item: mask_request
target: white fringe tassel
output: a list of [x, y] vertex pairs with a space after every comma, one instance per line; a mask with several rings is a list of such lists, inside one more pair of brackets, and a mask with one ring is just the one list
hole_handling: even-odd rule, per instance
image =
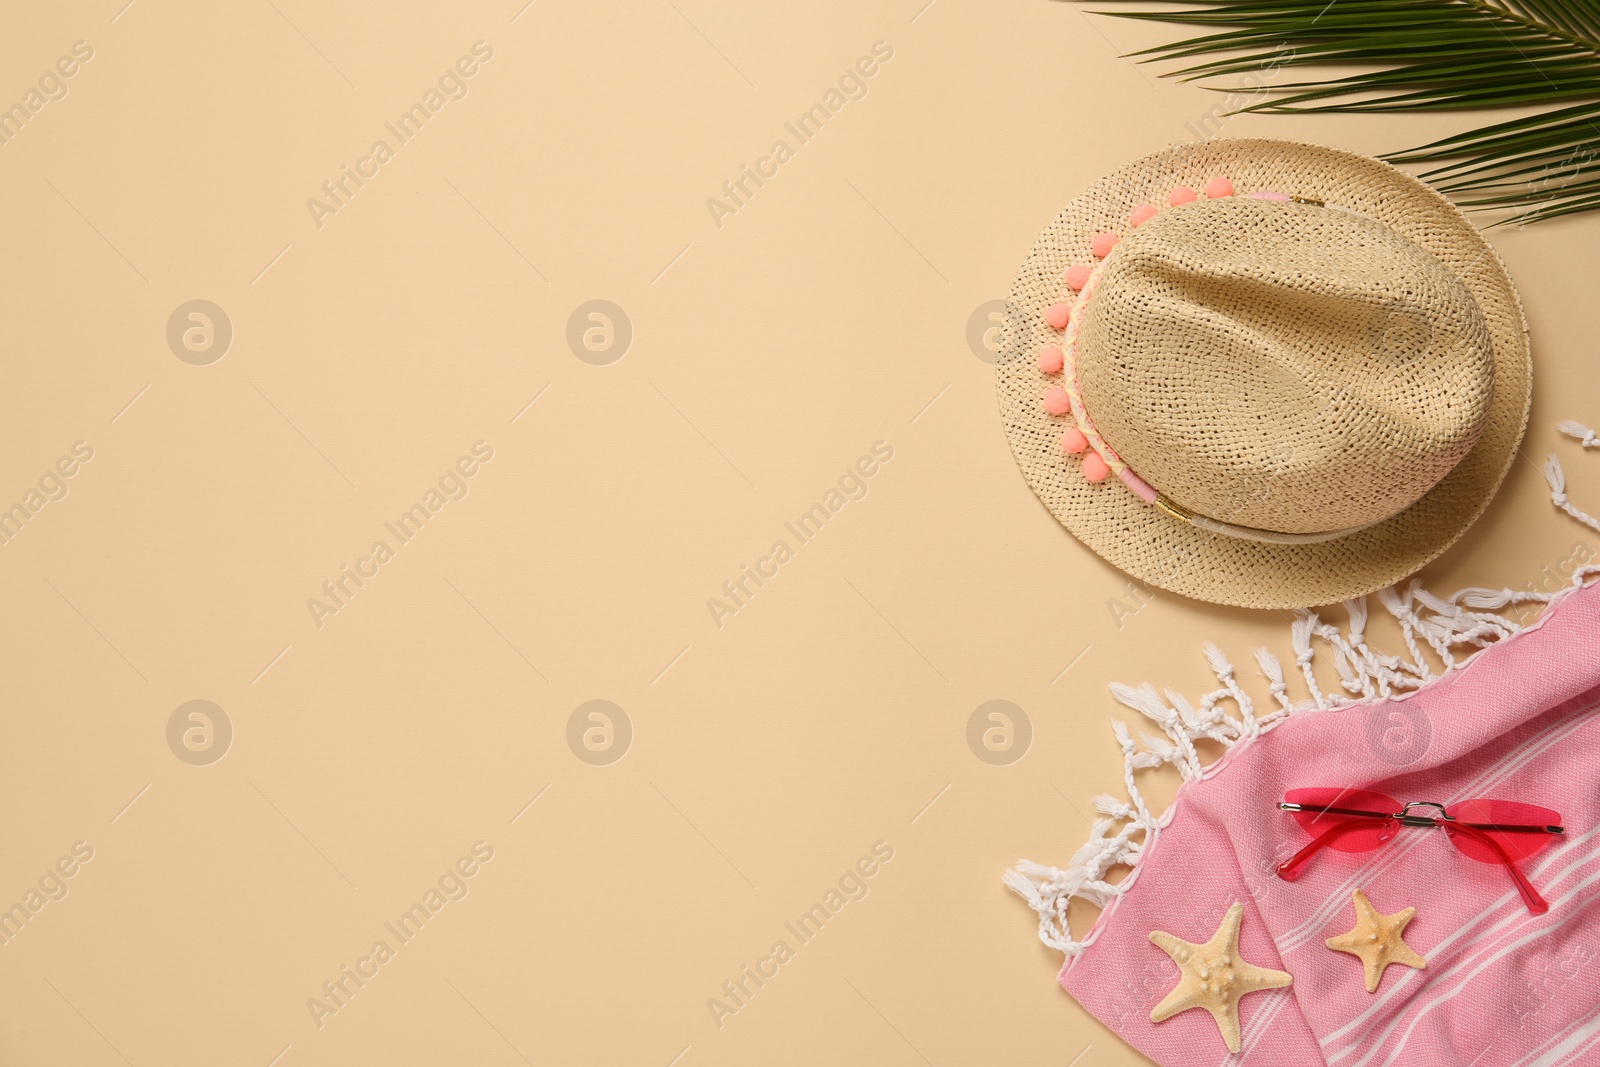
[[1565, 420], [1558, 424], [1558, 430], [1563, 434], [1578, 440], [1586, 448], [1600, 447], [1595, 431], [1573, 420]]
[[[1150, 812], [1135, 781], [1135, 771], [1173, 764], [1187, 782], [1205, 774], [1195, 742], [1205, 738], [1227, 747], [1252, 740], [1290, 716], [1306, 710], [1335, 708], [1414, 691], [1438, 677], [1423, 652], [1424, 645], [1452, 672], [1481, 650], [1525, 629], [1494, 611], [1525, 603], [1548, 603], [1563, 593], [1467, 588], [1444, 600], [1430, 593], [1414, 578], [1408, 585], [1378, 591], [1379, 602], [1398, 622], [1407, 652], [1405, 657], [1378, 654], [1365, 643], [1368, 607], [1365, 597], [1343, 603], [1348, 623], [1344, 631], [1309, 609], [1300, 609], [1291, 625], [1291, 641], [1309, 698], [1296, 702], [1290, 697], [1283, 665], [1267, 648], [1259, 649], [1254, 656], [1276, 706], [1261, 713], [1235, 679], [1234, 666], [1214, 643], [1203, 650], [1220, 684], [1195, 706], [1175, 691], [1111, 684], [1112, 696], [1159, 727], [1160, 736], [1143, 733], [1136, 743], [1124, 722], [1111, 723], [1123, 755], [1127, 804], [1105, 794], [1093, 801], [1098, 814], [1087, 840], [1064, 870], [1023, 860], [1002, 879], [1039, 915], [1039, 940], [1073, 958], [1093, 941], [1072, 939], [1066, 909], [1075, 897], [1105, 909], [1127, 889], [1133, 878], [1112, 885], [1104, 879], [1114, 865], [1135, 867], [1165, 822]], [[1563, 468], [1552, 454], [1544, 467], [1555, 506], [1600, 533], [1600, 521], [1575, 508], [1566, 498]], [[1344, 693], [1322, 691], [1312, 669], [1318, 640], [1326, 646]], [[1558, 428], [1587, 447], [1600, 447], [1595, 431], [1569, 420]], [[1588, 565], [1573, 572], [1573, 586], [1600, 572], [1600, 565]]]

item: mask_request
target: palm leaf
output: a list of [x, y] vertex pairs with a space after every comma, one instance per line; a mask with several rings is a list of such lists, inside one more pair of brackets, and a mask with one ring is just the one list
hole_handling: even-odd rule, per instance
[[[1534, 221], [1600, 208], [1600, 0], [1171, 0], [1166, 10], [1104, 10], [1095, 14], [1197, 27], [1200, 35], [1132, 53], [1137, 60], [1181, 63], [1167, 75], [1250, 98], [1232, 112], [1336, 112], [1473, 110], [1531, 106], [1543, 109], [1533, 115], [1487, 125], [1386, 157], [1392, 162], [1431, 164], [1424, 176], [1471, 208], [1511, 212], [1497, 224]], [[1241, 86], [1213, 81], [1270, 71], [1329, 66], [1361, 69], [1321, 79]]]

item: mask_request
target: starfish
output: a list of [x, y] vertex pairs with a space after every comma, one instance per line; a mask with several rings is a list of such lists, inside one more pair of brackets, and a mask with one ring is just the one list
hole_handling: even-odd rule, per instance
[[1364, 965], [1366, 990], [1370, 993], [1376, 992], [1385, 969], [1389, 964], [1396, 963], [1420, 969], [1426, 967], [1427, 961], [1403, 941], [1402, 932], [1417, 912], [1413, 906], [1388, 916], [1379, 913], [1361, 889], [1356, 888], [1353, 896], [1357, 917], [1356, 926], [1347, 933], [1326, 940], [1328, 948], [1358, 956]]
[[1230, 908], [1215, 934], [1205, 944], [1195, 944], [1162, 931], [1150, 931], [1149, 939], [1165, 951], [1179, 967], [1180, 982], [1150, 1014], [1151, 1022], [1159, 1022], [1191, 1008], [1202, 1007], [1210, 1011], [1230, 1052], [1237, 1053], [1241, 1047], [1238, 1001], [1247, 993], [1290, 985], [1293, 977], [1285, 972], [1255, 966], [1240, 959], [1238, 943], [1244, 905], [1236, 901]]

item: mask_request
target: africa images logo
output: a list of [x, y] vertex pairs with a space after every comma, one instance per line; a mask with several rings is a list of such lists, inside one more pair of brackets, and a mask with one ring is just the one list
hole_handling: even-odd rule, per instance
[[440, 113], [449, 102], [465, 99], [470, 91], [469, 81], [495, 56], [494, 48], [480, 39], [472, 44], [470, 55], [460, 56], [417, 101], [384, 127], [395, 143], [382, 138], [375, 140], [366, 154], [356, 159], [353, 165], [341, 165], [339, 173], [322, 184], [323, 199], [313, 196], [306, 203], [312, 221], [318, 230], [324, 228], [326, 216], [336, 215], [366, 183], [379, 175], [381, 168], [395, 157], [399, 149], [417, 136], [432, 117]]
[[353, 564], [341, 564], [337, 576], [322, 583], [323, 597], [309, 597], [306, 602], [312, 623], [320, 630], [329, 616], [335, 615], [349, 604], [368, 581], [378, 577], [383, 566], [395, 558], [399, 549], [414, 540], [430, 520], [436, 517], [450, 502], [464, 500], [470, 492], [469, 480], [494, 458], [494, 449], [487, 441], [479, 440], [471, 446], [470, 454], [462, 454], [421, 497], [394, 520], [385, 522], [384, 527], [397, 543], [392, 547], [386, 539], [375, 539], [367, 553], [356, 559]]
[[806, 144], [820, 134], [826, 125], [851, 102], [863, 100], [869, 93], [868, 81], [895, 57], [894, 48], [888, 43], [880, 39], [871, 46], [871, 55], [861, 55], [817, 101], [795, 119], [784, 123], [784, 129], [794, 140], [794, 146], [785, 138], [776, 138], [767, 153], [751, 164], [744, 164], [735, 177], [723, 183], [720, 196], [708, 197], [706, 204], [712, 221], [719, 230], [724, 227], [726, 218], [736, 214], [747, 205], [767, 182], [777, 177], [782, 167], [795, 157], [797, 148]]
[[457, 858], [420, 897], [394, 919], [383, 923], [385, 935], [374, 940], [367, 954], [341, 966], [335, 975], [322, 983], [320, 994], [306, 998], [306, 1006], [315, 1027], [320, 1030], [326, 1025], [326, 1020], [346, 1008], [365, 985], [379, 976], [383, 968], [395, 959], [400, 949], [415, 939], [427, 924], [439, 915], [449, 903], [465, 900], [471, 889], [470, 883], [495, 856], [495, 848], [486, 840], [478, 840], [471, 846], [470, 853]]

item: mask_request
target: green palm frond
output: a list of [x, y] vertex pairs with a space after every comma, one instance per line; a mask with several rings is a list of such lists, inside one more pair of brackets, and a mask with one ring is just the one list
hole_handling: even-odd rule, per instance
[[[1184, 63], [1167, 75], [1187, 80], [1255, 75], [1256, 85], [1208, 83], [1206, 87], [1243, 95], [1250, 101], [1230, 112], [1323, 112], [1430, 111], [1524, 107], [1544, 109], [1530, 116], [1489, 125], [1389, 156], [1390, 161], [1436, 165], [1423, 175], [1470, 207], [1514, 212], [1500, 223], [1533, 221], [1600, 208], [1600, 0], [1171, 0], [1167, 10], [1107, 10], [1095, 14], [1203, 27], [1201, 35], [1133, 53], [1143, 62], [1159, 60]], [[1326, 66], [1359, 67], [1357, 72], [1314, 80], [1261, 82], [1260, 73]]]

